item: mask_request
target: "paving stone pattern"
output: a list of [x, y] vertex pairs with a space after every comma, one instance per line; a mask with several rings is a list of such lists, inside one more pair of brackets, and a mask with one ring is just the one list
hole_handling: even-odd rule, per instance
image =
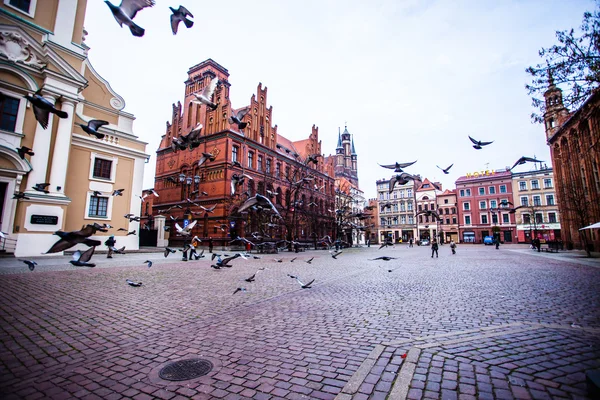
[[[99, 259], [99, 268], [83, 269], [67, 266], [67, 258], [44, 260], [34, 272], [0, 264], [0, 392], [1, 398], [170, 399], [246, 399], [353, 399], [586, 398], [585, 371], [600, 368], [600, 268], [503, 248], [498, 250], [481, 246], [461, 246], [456, 257], [443, 245], [438, 259], [431, 259], [427, 248], [397, 246], [393, 249], [362, 248], [345, 250], [335, 261], [324, 251], [279, 254], [282, 264], [267, 254], [258, 260], [234, 260], [231, 268], [213, 270], [208, 259], [186, 263], [157, 255], [129, 255], [113, 260]], [[169, 382], [159, 378], [158, 371], [169, 362], [194, 357], [206, 358], [215, 366], [208, 375], [187, 381]], [[286, 274], [297, 274], [304, 280], [316, 279], [312, 289], [303, 289]], [[124, 283], [126, 278], [143, 281], [143, 287], [133, 288]], [[368, 260], [381, 255], [400, 257], [389, 262]], [[253, 284], [242, 281], [262, 267]], [[154, 261], [152, 269], [140, 264], [148, 257]], [[245, 287], [248, 291], [232, 294], [237, 287]], [[312, 265], [302, 261], [314, 256]]]

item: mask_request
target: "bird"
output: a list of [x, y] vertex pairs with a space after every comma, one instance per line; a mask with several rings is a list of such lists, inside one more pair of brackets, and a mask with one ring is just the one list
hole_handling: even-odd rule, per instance
[[318, 154], [312, 154], [308, 155], [305, 161], [305, 165], [308, 165], [309, 162], [313, 162], [315, 165], [318, 164], [318, 158], [322, 155]]
[[32, 271], [34, 270], [36, 265], [39, 265], [34, 261], [21, 259], [18, 261], [21, 261], [25, 263], [28, 267], [30, 271]]
[[243, 292], [247, 291], [246, 289], [242, 287], [239, 287], [232, 293], [235, 294], [239, 292]]
[[174, 253], [177, 251], [170, 248], [166, 247], [164, 251], [164, 253], [163, 253], [165, 258], [168, 257], [169, 254]]
[[132, 235], [136, 235], [136, 230], [135, 230], [128, 232], [126, 236]]
[[68, 249], [80, 243], [84, 243], [88, 246], [97, 246], [102, 243], [98, 240], [89, 239], [89, 237], [96, 233], [98, 230], [106, 232], [106, 229], [95, 223], [93, 224], [88, 224], [79, 231], [73, 231], [69, 232], [57, 231], [53, 233], [61, 238], [51, 246], [51, 247], [45, 254], [60, 252]]
[[451, 165], [444, 169], [436, 165], [437, 168], [441, 169], [444, 173], [445, 174], [449, 174], [449, 172], [450, 168], [454, 165], [452, 163]]
[[247, 123], [242, 121], [245, 116], [249, 111], [250, 109], [246, 107], [246, 108], [239, 110], [236, 114], [232, 109], [232, 114], [230, 118], [229, 117], [229, 121], [231, 124], [235, 124], [237, 125], [239, 130], [243, 130], [247, 125]]
[[393, 243], [391, 241], [387, 240], [382, 243], [382, 244], [379, 248], [379, 250], [385, 247], [389, 246], [393, 246]]
[[191, 231], [196, 224], [198, 220], [191, 221], [188, 225], [183, 228], [177, 223], [175, 223], [175, 227], [177, 231], [177, 233], [181, 236], [189, 236], [191, 233]]
[[251, 276], [245, 279], [243, 279], [247, 282], [253, 282], [255, 281], [256, 273]]
[[198, 161], [198, 167], [202, 166], [206, 161], [211, 161], [211, 162], [215, 160], [216, 156], [211, 153], [202, 152], [202, 156]]
[[94, 267], [97, 265], [93, 263], [88, 263], [93, 255], [95, 250], [95, 246], [93, 246], [84, 252], [79, 251], [81, 250], [74, 251], [73, 258], [70, 262], [73, 266], [88, 267]]
[[520, 157], [510, 169], [510, 170], [514, 169], [517, 165], [522, 165], [526, 163], [527, 162], [534, 162], [534, 163], [538, 162], [540, 163], [545, 161], [536, 160], [538, 159], [522, 156], [524, 157]]
[[413, 180], [416, 178], [415, 177], [407, 173], [403, 172], [399, 174], [392, 177], [389, 182], [389, 192], [390, 194], [393, 190], [396, 184], [402, 185], [407, 184], [409, 180]]
[[145, 260], [147, 261], [144, 261], [144, 263], [148, 264], [148, 268], [152, 267], [153, 263], [153, 262], [149, 260]]
[[403, 168], [409, 167], [417, 162], [417, 160], [413, 161], [414, 162], [400, 163], [396, 162], [395, 164], [385, 165], [384, 165], [379, 164], [380, 166], [388, 169], [393, 169], [395, 173], [396, 172], [398, 173], [403, 172]]
[[102, 192], [96, 190], [92, 192], [93, 196], [101, 196], [102, 194]]
[[314, 258], [315, 257], [310, 258], [309, 260], [305, 260], [306, 263], [311, 264]]
[[499, 205], [505, 206], [510, 205], [514, 205], [513, 203], [507, 200], [503, 200], [499, 202]]
[[278, 259], [276, 258], [273, 260], [279, 263], [282, 263], [283, 261], [283, 259]]
[[276, 208], [273, 204], [268, 197], [263, 196], [257, 193], [256, 195], [247, 199], [244, 203], [238, 210], [239, 214], [244, 211], [253, 206], [258, 206], [264, 209], [269, 209], [273, 211], [280, 219], [281, 216]]
[[295, 258], [290, 259], [290, 262], [294, 262], [297, 258], [298, 257], [293, 257]]
[[233, 196], [236, 192], [236, 187], [242, 185], [247, 177], [250, 181], [254, 179], [250, 176], [245, 174], [232, 174], [231, 179], [231, 195]]
[[486, 142], [476, 140], [469, 136], [468, 136], [471, 141], [474, 145], [473, 144], [473, 148], [478, 149], [482, 149], [482, 147], [490, 144], [494, 141]]
[[60, 118], [64, 119], [68, 118], [68, 113], [60, 110], [56, 109], [53, 103], [48, 100], [41, 95], [42, 90], [41, 88], [33, 94], [33, 96], [28, 95], [24, 96], [32, 105], [34, 114], [37, 121], [39, 122], [43, 129], [47, 129], [49, 120], [49, 114], [52, 113], [56, 115]]
[[232, 167], [242, 168], [242, 165], [237, 161], [233, 161], [232, 163]]
[[136, 282], [129, 279], [126, 279], [126, 281], [130, 286], [137, 287], [142, 286], [142, 282], [140, 281], [141, 282]]
[[331, 254], [332, 258], [337, 259], [337, 255], [338, 257], [343, 251], [340, 250], [340, 251], [331, 252]]
[[46, 188], [51, 184], [49, 183], [37, 183], [31, 188], [35, 190], [35, 191], [42, 192], [46, 194], [50, 193], [49, 192]]
[[103, 139], [105, 135], [102, 133], [98, 132], [98, 130], [101, 126], [108, 125], [109, 121], [92, 119], [92, 120], [88, 121], [87, 125], [81, 124], [79, 124], [83, 131], [87, 133], [89, 135], [94, 136], [98, 139]]
[[113, 191], [112, 196], [122, 196], [122, 194], [125, 189], [118, 189]]
[[199, 254], [195, 254], [195, 256], [194, 254], [195, 260], [199, 260], [200, 258], [204, 258], [205, 256], [204, 254], [204, 250], [202, 250]]
[[228, 263], [237, 258], [241, 256], [240, 255], [239, 253], [235, 254], [235, 255], [221, 259], [220, 256], [217, 256], [217, 262], [214, 264], [218, 267], [231, 267]]
[[35, 154], [31, 149], [25, 146], [23, 146], [21, 147], [16, 149], [21, 159], [25, 159], [25, 155], [34, 156]]
[[128, 232], [128, 230], [124, 228], [120, 228], [116, 231], [123, 231]]
[[13, 194], [13, 198], [11, 199], [24, 200], [29, 200], [30, 198], [26, 196], [24, 192], [18, 192]]
[[516, 213], [516, 209], [517, 210], [525, 206], [519, 206], [514, 208], [509, 209], [509, 213], [512, 214]]
[[133, 22], [133, 18], [136, 16], [137, 12], [147, 7], [151, 7], [155, 5], [155, 0], [122, 0], [120, 5], [116, 6], [107, 0], [104, 1], [110, 9], [115, 19], [121, 27], [125, 24], [130, 30], [133, 36], [140, 37], [144, 36], [145, 30]]
[[191, 12], [184, 7], [185, 6], [180, 5], [178, 9], [176, 9], [169, 7], [172, 12], [172, 14], [170, 17], [172, 31], [175, 36], [178, 31], [178, 27], [180, 22], [184, 22], [184, 23], [187, 28], [191, 28], [193, 26], [194, 22], [188, 19], [187, 16], [194, 18]]
[[378, 260], [389, 261], [393, 259], [397, 259], [397, 257], [381, 256], [379, 257], [378, 257], [374, 259], [368, 259], [371, 260]]
[[148, 189], [144, 190], [145, 193], [149, 195], [154, 195], [155, 197], [159, 197], [159, 194], [153, 189], [155, 188], [150, 188], [152, 189]]
[[306, 289], [311, 288], [312, 283], [314, 283], [315, 279], [314, 279], [307, 283], [306, 284], [302, 282], [299, 278], [300, 277], [296, 277], [297, 282], [300, 284], [302, 289]]
[[215, 111], [218, 106], [217, 104], [213, 103], [211, 99], [214, 92], [219, 81], [218, 77], [214, 77], [211, 81], [203, 90], [200, 94], [194, 92], [195, 99], [191, 101], [199, 104], [203, 104]]

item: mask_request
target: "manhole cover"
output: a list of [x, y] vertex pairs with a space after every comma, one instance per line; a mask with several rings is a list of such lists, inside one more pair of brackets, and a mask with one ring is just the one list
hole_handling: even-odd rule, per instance
[[183, 360], [172, 362], [168, 364], [160, 370], [159, 375], [161, 379], [172, 381], [180, 381], [193, 379], [207, 374], [213, 369], [213, 365], [210, 361], [202, 359], [186, 359], [188, 360]]

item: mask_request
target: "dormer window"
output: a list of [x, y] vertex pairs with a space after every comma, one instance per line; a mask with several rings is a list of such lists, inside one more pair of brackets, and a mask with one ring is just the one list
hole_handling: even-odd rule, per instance
[[12, 8], [17, 10], [27, 15], [33, 19], [36, 6], [37, 0], [4, 0], [4, 3]]

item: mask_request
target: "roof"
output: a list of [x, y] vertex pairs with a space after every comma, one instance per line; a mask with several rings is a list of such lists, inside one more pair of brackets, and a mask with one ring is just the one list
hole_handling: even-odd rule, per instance
[[352, 135], [351, 150], [351, 154], [353, 155], [357, 154], [356, 153], [353, 137]]
[[586, 106], [595, 101], [597, 101], [600, 96], [600, 90], [594, 90], [590, 97], [585, 101], [583, 105], [573, 112], [571, 112], [569, 116], [564, 123], [561, 124], [561, 125], [552, 136], [548, 139], [548, 143], [552, 142], [566, 129], [572, 124], [570, 123], [575, 123], [578, 119]]
[[450, 190], [446, 189], [443, 193], [437, 195], [438, 197], [443, 196], [447, 196], [456, 195], [456, 189]]
[[339, 127], [338, 129], [338, 141], [336, 149], [338, 149], [343, 148], [342, 143], [340, 131]]
[[476, 182], [487, 181], [504, 178], [511, 178], [512, 176], [511, 171], [501, 170], [494, 171], [483, 171], [475, 172], [471, 174], [459, 177], [455, 182], [455, 184]]

